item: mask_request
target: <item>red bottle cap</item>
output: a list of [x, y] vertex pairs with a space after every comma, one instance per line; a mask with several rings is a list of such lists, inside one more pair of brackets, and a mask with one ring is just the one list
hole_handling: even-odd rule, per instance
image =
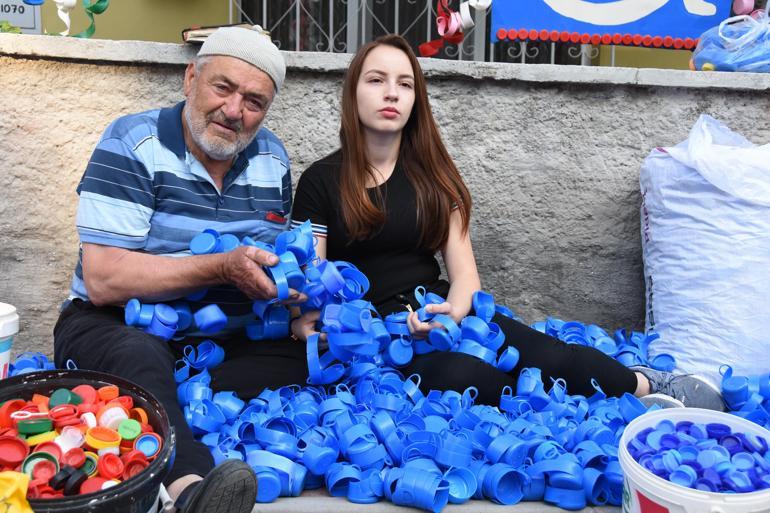
[[0, 427], [12, 427], [13, 423], [10, 417], [11, 413], [19, 410], [25, 407], [27, 403], [24, 400], [18, 399], [7, 401], [0, 406]]
[[80, 468], [85, 462], [85, 453], [83, 449], [78, 447], [75, 447], [66, 452], [60, 459], [61, 463], [65, 465], [69, 465], [76, 468]]
[[118, 397], [115, 401], [119, 403], [124, 406], [124, 407], [127, 411], [132, 409], [134, 407], [133, 398], [127, 395], [123, 395]]
[[100, 477], [91, 477], [82, 484], [80, 488], [80, 494], [86, 494], [91, 493], [100, 492], [104, 483], [108, 481], [107, 479]]
[[92, 385], [83, 384], [75, 387], [71, 390], [83, 399], [83, 403], [95, 403], [98, 399], [97, 391]]
[[47, 483], [58, 471], [55, 463], [49, 460], [41, 459], [34, 465], [32, 471], [32, 475], [33, 479], [42, 481]]
[[61, 461], [62, 455], [61, 449], [58, 444], [52, 441], [44, 442], [36, 446], [33, 452], [46, 452], [54, 456], [57, 460]]
[[97, 464], [98, 471], [100, 476], [107, 479], [116, 479], [122, 476], [124, 469], [124, 464], [116, 454], [108, 453], [101, 456]]
[[54, 407], [49, 411], [49, 417], [55, 421], [62, 418], [72, 417], [77, 415], [78, 411], [78, 406], [71, 404], [61, 404]]
[[149, 466], [149, 462], [145, 461], [132, 461], [125, 465], [123, 475], [123, 480], [127, 480], [135, 476], [140, 473]]
[[131, 462], [137, 461], [148, 462], [147, 456], [142, 452], [138, 450], [134, 449], [120, 456], [121, 459], [124, 463], [124, 465], [128, 465]]
[[15, 468], [24, 460], [29, 453], [29, 446], [25, 441], [19, 438], [10, 436], [2, 436], [0, 439], [0, 464], [9, 467]]

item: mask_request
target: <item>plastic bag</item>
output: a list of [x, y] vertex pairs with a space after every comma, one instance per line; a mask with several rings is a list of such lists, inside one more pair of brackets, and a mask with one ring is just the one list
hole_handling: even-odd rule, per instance
[[756, 18], [748, 15], [736, 16], [723, 21], [720, 25], [709, 30], [702, 34], [693, 55], [692, 66], [695, 70], [714, 71], [770, 72], [770, 17], [767, 12], [770, 8], [770, 2], [764, 12], [760, 11]]
[[29, 476], [23, 473], [8, 471], [0, 472], [0, 510], [4, 513], [34, 513], [28, 502], [26, 497], [28, 485], [30, 480]]
[[729, 364], [740, 376], [770, 373], [770, 305], [770, 145], [756, 146], [711, 117], [703, 114], [693, 127], [687, 140], [674, 147], [654, 150], [644, 161], [640, 177], [642, 198], [641, 215], [642, 243], [647, 298], [646, 329], [657, 331], [661, 337], [650, 345], [650, 354], [670, 353], [675, 357], [678, 371], [701, 375], [716, 385], [720, 383], [719, 366]]

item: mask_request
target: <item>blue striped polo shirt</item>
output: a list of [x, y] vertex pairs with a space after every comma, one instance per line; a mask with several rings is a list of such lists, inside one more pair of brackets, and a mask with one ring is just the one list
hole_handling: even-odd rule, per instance
[[[183, 135], [182, 102], [171, 108], [150, 111], [120, 117], [108, 127], [96, 147], [77, 189], [79, 200], [76, 222], [80, 242], [100, 244], [171, 257], [190, 256], [189, 243], [192, 238], [206, 228], [271, 243], [279, 233], [287, 228], [291, 202], [290, 164], [283, 143], [271, 132], [263, 127], [248, 147], [237, 156], [232, 167], [225, 176], [222, 191], [218, 190], [205, 168], [186, 148]], [[234, 287], [222, 286], [209, 289], [208, 295], [198, 304], [192, 304], [193, 310], [211, 303], [219, 304], [237, 325], [243, 324], [252, 302]], [[82, 250], [71, 284], [70, 298], [89, 299], [83, 278]]]

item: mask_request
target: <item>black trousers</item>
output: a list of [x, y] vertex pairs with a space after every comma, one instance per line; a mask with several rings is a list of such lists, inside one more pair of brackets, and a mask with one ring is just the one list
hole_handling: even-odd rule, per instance
[[[190, 337], [180, 341], [168, 342], [125, 325], [123, 309], [116, 307], [98, 307], [89, 302], [75, 300], [62, 312], [54, 330], [54, 352], [57, 367], [64, 368], [66, 360], [72, 360], [78, 368], [96, 370], [116, 375], [134, 382], [154, 395], [164, 407], [175, 430], [177, 442], [176, 457], [170, 474], [164, 481], [168, 484], [187, 474], [206, 475], [213, 466], [213, 460], [207, 447], [195, 441], [177, 400], [176, 391], [177, 387], [173, 375], [175, 362], [182, 358], [182, 350], [187, 344], [196, 345], [203, 339]], [[273, 389], [290, 384], [305, 384], [308, 376], [305, 345], [289, 339], [276, 341], [251, 341], [242, 334], [225, 341], [216, 340], [225, 350], [227, 360], [210, 371], [213, 391], [228, 390], [234, 391], [244, 400], [256, 396], [265, 388]]]
[[[511, 386], [515, 393], [517, 380], [522, 368], [532, 367], [541, 369], [546, 390], [550, 389], [552, 379], [562, 378], [566, 381], [568, 394], [589, 396], [596, 392], [590, 381], [594, 379], [608, 396], [620, 396], [625, 393], [634, 393], [638, 384], [635, 373], [611, 357], [591, 347], [565, 343], [497, 313], [491, 321], [498, 324], [505, 335], [505, 342], [497, 354], [501, 354], [510, 345], [519, 351], [519, 362], [511, 372], [505, 373], [477, 358], [463, 353], [451, 352], [437, 352], [416, 356], [410, 365], [401, 370], [405, 376], [416, 373], [421, 375], [420, 388], [426, 391], [431, 389], [463, 391], [472, 385], [478, 389], [477, 404], [498, 405], [502, 389], [506, 386]], [[378, 310], [383, 316], [396, 311], [402, 311], [406, 308], [394, 299], [378, 304]], [[442, 280], [427, 287], [428, 291], [434, 292], [446, 298], [448, 292], [448, 283]], [[414, 308], [419, 307], [411, 293], [399, 296]]]

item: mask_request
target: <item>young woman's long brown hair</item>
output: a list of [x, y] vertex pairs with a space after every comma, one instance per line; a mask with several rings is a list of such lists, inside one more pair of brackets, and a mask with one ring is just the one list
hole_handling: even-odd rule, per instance
[[444, 245], [448, 237], [450, 213], [455, 206], [459, 209], [464, 233], [468, 231], [471, 207], [470, 194], [443, 143], [429, 104], [424, 76], [415, 55], [407, 41], [399, 35], [387, 35], [363, 46], [354, 57], [346, 74], [343, 87], [340, 137], [342, 153], [342, 163], [340, 184], [342, 217], [350, 236], [357, 241], [369, 238], [378, 232], [385, 219], [384, 204], [380, 195], [373, 202], [366, 189], [367, 180], [376, 183], [374, 169], [367, 157], [363, 132], [357, 107], [357, 87], [365, 59], [370, 51], [379, 45], [388, 45], [403, 51], [410, 60], [414, 76], [415, 102], [409, 118], [403, 130], [399, 158], [406, 175], [416, 190], [417, 204], [417, 219], [421, 235], [420, 247], [436, 251]]

